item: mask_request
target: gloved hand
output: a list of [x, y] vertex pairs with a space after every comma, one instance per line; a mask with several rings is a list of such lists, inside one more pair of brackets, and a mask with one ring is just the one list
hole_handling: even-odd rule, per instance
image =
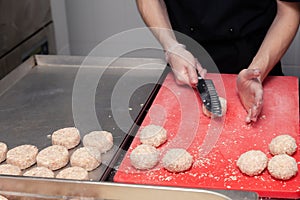
[[238, 74], [237, 81], [237, 90], [241, 101], [248, 114], [247, 114], [245, 122], [250, 123], [251, 121], [256, 122], [258, 117], [261, 112], [263, 105], [263, 87], [260, 78], [260, 70], [256, 69], [244, 69]]
[[175, 77], [177, 84], [181, 85], [185, 85], [186, 84], [195, 87], [198, 82], [197, 74], [196, 69], [197, 69], [201, 76], [204, 78], [206, 74], [206, 71], [201, 65], [198, 61], [190, 52], [186, 50], [184, 45], [177, 43], [170, 48], [166, 51], [166, 60], [169, 64], [170, 65], [175, 76]]

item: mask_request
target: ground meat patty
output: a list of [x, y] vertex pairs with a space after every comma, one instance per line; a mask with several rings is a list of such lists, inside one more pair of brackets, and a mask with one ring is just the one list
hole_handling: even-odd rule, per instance
[[283, 134], [285, 135], [280, 135], [272, 139], [271, 143], [269, 144], [269, 148], [270, 152], [272, 155], [285, 154], [291, 155], [296, 151], [297, 147], [296, 140], [291, 136], [287, 134]]
[[16, 166], [9, 164], [3, 164], [1, 165], [0, 166], [0, 174], [7, 175], [21, 175], [21, 169], [17, 166]]
[[267, 166], [268, 160], [266, 154], [259, 150], [251, 150], [246, 152], [241, 155], [240, 156], [237, 161], [237, 165], [241, 172], [250, 176], [258, 175], [258, 174], [262, 173]]
[[[220, 102], [222, 109], [222, 116], [224, 116], [226, 114], [227, 110], [227, 100], [225, 98], [219, 97]], [[202, 104], [202, 108], [204, 115], [208, 117], [212, 117], [212, 113], [207, 110], [204, 104]]]
[[106, 131], [92, 131], [84, 136], [83, 139], [83, 145], [86, 146], [92, 146], [98, 148], [98, 150], [102, 153], [104, 153], [111, 149], [113, 146], [113, 137], [111, 133]]
[[6, 156], [8, 149], [6, 144], [2, 142], [0, 142], [0, 163], [4, 161], [6, 158]]
[[75, 166], [73, 167], [69, 167], [62, 170], [57, 174], [56, 178], [66, 179], [81, 180], [89, 180], [88, 173], [85, 169], [80, 167]]
[[142, 144], [147, 144], [157, 147], [166, 142], [167, 138], [167, 132], [163, 127], [151, 124], [151, 125], [146, 126], [141, 130], [140, 135], [140, 140]]
[[277, 155], [271, 158], [268, 163], [268, 167], [267, 167], [269, 172], [274, 178], [282, 180], [287, 180], [291, 178], [297, 174], [298, 170], [298, 168], [296, 160], [292, 157], [286, 154], [279, 154], [281, 155]]
[[37, 156], [37, 166], [41, 167], [41, 166], [49, 168], [51, 170], [56, 170], [61, 168], [67, 165], [69, 161], [69, 153], [66, 147], [59, 145], [54, 145], [47, 147], [39, 152]]
[[6, 163], [11, 164], [17, 166], [21, 169], [25, 169], [31, 166], [36, 163], [36, 157], [38, 153], [38, 149], [36, 146], [27, 144], [25, 145], [18, 146], [12, 149], [10, 149], [7, 153]]
[[150, 145], [145, 144], [141, 144], [134, 149], [133, 150], [130, 155], [130, 159], [132, 166], [136, 168], [137, 169], [144, 170], [153, 168], [158, 162], [159, 160], [159, 151], [154, 147]]
[[87, 170], [87, 171], [91, 171], [97, 168], [101, 163], [101, 152], [95, 147], [82, 147], [73, 152], [70, 159], [71, 166], [76, 166], [81, 167]]
[[64, 146], [68, 149], [72, 149], [73, 148], [79, 144], [81, 139], [80, 137], [80, 133], [78, 129], [74, 127], [66, 127], [68, 128], [63, 128], [56, 131], [52, 134], [52, 144], [55, 145], [60, 145]]
[[54, 172], [51, 170], [45, 167], [35, 167], [25, 172], [23, 175], [24, 176], [39, 177], [54, 178]]
[[191, 156], [189, 152], [188, 153], [185, 149], [177, 148], [172, 148], [174, 149], [169, 149], [164, 156], [162, 160], [162, 164], [164, 168], [171, 172], [180, 172], [188, 170], [192, 165], [193, 161], [193, 157]]
[[0, 200], [8, 200], [8, 199], [1, 195], [0, 196]]

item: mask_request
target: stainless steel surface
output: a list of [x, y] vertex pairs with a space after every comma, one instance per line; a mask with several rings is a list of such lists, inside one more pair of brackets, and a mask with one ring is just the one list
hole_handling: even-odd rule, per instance
[[51, 21], [52, 19], [51, 15], [50, 2], [49, 0], [42, 0], [44, 1], [36, 0], [21, 0], [23, 1], [15, 0], [0, 0], [0, 57], [2, 57], [6, 52], [10, 50], [28, 37], [32, 34], [37, 31]]
[[4, 0], [0, 0], [0, 79], [2, 78], [30, 56], [38, 51], [47, 51], [51, 54], [55, 53], [54, 29], [51, 15], [50, 2], [49, 0], [39, 1], [41, 0], [12, 0], [8, 1]]
[[[104, 163], [97, 169], [89, 174], [92, 181], [77, 181], [0, 175], [0, 194], [18, 197], [20, 196], [31, 197], [28, 199], [71, 199], [71, 197], [80, 197], [76, 199], [84, 199], [81, 197], [90, 197], [90, 199], [173, 199], [234, 199], [238, 200], [257, 199], [257, 194], [240, 191], [218, 191], [170, 187], [131, 185], [103, 182], [98, 181], [108, 167], [111, 160], [126, 136], [127, 132], [120, 129], [113, 118], [111, 103], [113, 89], [120, 79], [126, 75], [129, 81], [139, 79], [147, 83], [156, 83], [164, 70], [164, 62], [156, 59], [112, 58], [92, 58], [87, 63], [83, 57], [57, 56], [35, 56], [22, 65], [1, 82], [2, 86], [0, 93], [0, 141], [6, 142], [9, 148], [28, 143], [36, 145], [40, 149], [52, 144], [49, 136], [55, 130], [63, 127], [74, 126], [72, 103], [72, 97], [74, 82], [80, 66], [84, 63], [88, 73], [93, 74], [99, 70], [104, 72], [98, 84], [95, 99], [95, 108], [101, 128], [113, 132], [115, 148], [104, 156]], [[131, 96], [126, 107], [112, 108], [119, 111], [120, 115], [130, 108], [130, 115], [133, 120], [137, 117], [153, 88], [154, 84], [147, 84], [138, 88]], [[83, 125], [79, 128], [83, 135], [97, 127]], [[127, 131], [131, 127], [125, 127]], [[136, 66], [144, 66], [140, 68]]]
[[[69, 64], [66, 59], [63, 66], [40, 65], [39, 60], [46, 57], [41, 56], [37, 59], [38, 63], [21, 79], [0, 96], [0, 129], [1, 141], [7, 143], [8, 147], [12, 148], [19, 145], [31, 143], [37, 146], [39, 150], [51, 145], [51, 139], [49, 136], [56, 130], [65, 127], [75, 126], [72, 104], [74, 100], [72, 96], [74, 81], [81, 62]], [[117, 125], [114, 120], [111, 105], [111, 99], [114, 86], [122, 75], [136, 66], [129, 62], [124, 68], [111, 66], [106, 69], [105, 63], [97, 62], [98, 67], [88, 67], [88, 72], [87, 77], [101, 70], [105, 69], [100, 81], [94, 98], [96, 103], [94, 106], [98, 118], [98, 122], [104, 130], [112, 132], [114, 137], [114, 148], [102, 156], [103, 164], [97, 169], [90, 173], [90, 178], [96, 181], [100, 179], [118, 148], [126, 136], [126, 132], [122, 131]], [[132, 118], [135, 119], [141, 109], [141, 105], [145, 103], [154, 85], [144, 85], [132, 95], [131, 104], [124, 108], [113, 107], [115, 110], [119, 110], [121, 115], [122, 110], [132, 108], [131, 113]], [[163, 68], [155, 67], [141, 70], [137, 69], [130, 75], [132, 79], [141, 79], [146, 80], [150, 83], [156, 82], [162, 72]], [[90, 124], [88, 120], [85, 124], [75, 125], [80, 130], [82, 138], [86, 133], [95, 130], [100, 130], [94, 124]], [[143, 97], [141, 91], [144, 90]], [[83, 108], [83, 116], [85, 111]]]
[[252, 200], [259, 199], [255, 193], [239, 192], [228, 192], [224, 195], [221, 191], [212, 191], [200, 189], [169, 187], [164, 187], [145, 185], [119, 184], [114, 183], [100, 182], [96, 183], [94, 182], [72, 181], [66, 181], [51, 179], [21, 178], [19, 177], [0, 177], [1, 184], [0, 193], [5, 195], [18, 197], [19, 195], [26, 196], [30, 199], [38, 196], [41, 199], [79, 199], [102, 200], [106, 199], [115, 200], [151, 200], [155, 199], [176, 200], [188, 199], [189, 200], [198, 200], [202, 199], [209, 200]]

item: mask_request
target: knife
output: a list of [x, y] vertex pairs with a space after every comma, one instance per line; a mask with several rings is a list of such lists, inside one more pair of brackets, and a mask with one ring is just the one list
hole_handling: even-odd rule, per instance
[[221, 117], [222, 115], [222, 109], [218, 94], [216, 90], [212, 80], [208, 79], [203, 79], [205, 78], [201, 77], [197, 70], [198, 78], [198, 80], [197, 89], [200, 95], [202, 101], [207, 110], [217, 117]]

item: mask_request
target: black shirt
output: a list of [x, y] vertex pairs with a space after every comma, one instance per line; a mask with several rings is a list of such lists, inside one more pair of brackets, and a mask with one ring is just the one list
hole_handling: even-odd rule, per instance
[[[218, 68], [221, 73], [232, 73], [237, 74], [243, 69], [248, 67], [259, 48], [267, 32], [275, 17], [277, 10], [276, 0], [253, 0], [249, 1], [235, 0], [212, 0], [208, 1], [202, 0], [165, 0], [165, 2], [171, 23], [174, 30], [184, 34], [196, 41], [205, 48], [215, 62]], [[198, 58], [191, 42], [186, 41], [186, 37], [180, 37], [180, 34], [177, 34], [177, 39], [188, 46], [186, 47]], [[280, 63], [278, 63], [269, 74], [271, 75], [282, 75]], [[208, 66], [203, 65], [203, 59], [199, 58], [201, 64], [210, 71]]]

